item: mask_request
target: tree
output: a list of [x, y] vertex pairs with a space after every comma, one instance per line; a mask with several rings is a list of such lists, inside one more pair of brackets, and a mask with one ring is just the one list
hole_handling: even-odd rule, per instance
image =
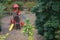
[[[60, 33], [58, 32], [59, 33], [54, 33], [56, 32], [60, 29], [59, 25], [60, 27], [59, 23], [60, 25], [60, 15], [59, 17], [60, 13], [60, 4], [59, 6], [60, 2], [59, 0], [38, 0], [38, 2], [37, 6], [34, 7], [30, 10], [33, 12], [35, 12], [36, 16], [36, 20], [35, 25], [36, 23], [36, 29], [37, 27], [38, 31], [39, 34], [44, 36], [45, 38], [46, 36], [45, 40], [55, 40], [57, 38], [58, 38], [57, 36], [56, 38], [56, 34]], [[58, 39], [57, 39], [57, 40], [58, 40]], [[60, 39], [59, 39], [59, 40], [60, 40]]]

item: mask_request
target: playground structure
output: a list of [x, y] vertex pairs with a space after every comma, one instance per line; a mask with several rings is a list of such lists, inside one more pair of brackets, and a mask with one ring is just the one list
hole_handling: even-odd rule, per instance
[[21, 16], [23, 16], [23, 18], [26, 18], [24, 20], [27, 18], [24, 16], [23, 15], [18, 16], [17, 13], [14, 13], [13, 16], [13, 20], [12, 18], [10, 24], [14, 26], [13, 28], [11, 25], [11, 28], [20, 29], [22, 29], [20, 28], [24, 26], [24, 22], [21, 22]]
[[[10, 31], [4, 35], [0, 35], [0, 39], [3, 40], [5, 40], [10, 34], [11, 33], [8, 33], [12, 31], [15, 26], [15, 22], [14, 21], [10, 24], [9, 29], [9, 30]], [[23, 26], [24, 25], [23, 22], [19, 22], [19, 25]], [[17, 24], [16, 28], [18, 26]], [[13, 22], [14, 22], [14, 23], [13, 24]]]
[[[33, 29], [34, 29], [31, 25], [28, 18], [25, 20], [25, 25], [24, 25], [22, 33], [25, 34], [27, 34], [28, 38], [28, 40], [34, 40], [33, 37]], [[0, 39], [6, 40], [5, 39], [11, 34], [9, 33], [4, 34], [6, 35], [0, 36]], [[11, 32], [14, 26], [14, 24], [11, 24], [9, 30], [9, 32]]]
[[[8, 40], [10, 39], [13, 40], [13, 39], [15, 40], [14, 38], [23, 39], [24, 40], [24, 39], [27, 40], [28, 38], [26, 33], [26, 36], [24, 35], [25, 33], [21, 33], [23, 29], [25, 29], [25, 26], [21, 27], [21, 30], [16, 30], [14, 29], [14, 26], [11, 26], [15, 24], [10, 24], [10, 27], [9, 24], [7, 24], [7, 23], [10, 23], [10, 18], [12, 18], [12, 16], [9, 16], [9, 17], [5, 17], [2, 20], [7, 20], [8, 19], [8, 21], [5, 21], [5, 22], [4, 21], [2, 21], [2, 23], [6, 23], [6, 24], [2, 25], [3, 26], [2, 32], [4, 32], [4, 35], [3, 36], [5, 36], [5, 39], [8, 39]], [[25, 15], [24, 16], [23, 19], [21, 19], [22, 20], [21, 22], [23, 21], [23, 22], [25, 22], [25, 24], [24, 25], [26, 25], [26, 22], [28, 18], [30, 18], [35, 15], [34, 14], [30, 17], [31, 14], [26, 14], [23, 11], [21, 16]], [[33, 24], [32, 21], [34, 21], [35, 20], [29, 19], [30, 21], [29, 25], [31, 25]], [[6, 27], [7, 29], [6, 30], [10, 29], [10, 31], [4, 31], [4, 27]], [[19, 36], [20, 38], [18, 38], [18, 35], [21, 35], [21, 37]], [[35, 37], [37, 37], [34, 35], [34, 39], [36, 39]], [[23, 19], [25, 19], [24, 21]], [[16, 35], [15, 33], [17, 33]], [[13, 38], [13, 36], [15, 37]], [[21, 38], [22, 36], [23, 38]], [[30, 39], [31, 37], [29, 37]], [[33, 27], [33, 26], [30, 26]], [[32, 31], [35, 32], [35, 31]], [[27, 18], [27, 17], [29, 17]], [[33, 18], [35, 18], [33, 17]], [[6, 22], [8, 22], [6, 23]], [[5, 26], [5, 25], [7, 25]], [[33, 38], [33, 36], [32, 37]], [[31, 23], [31, 24], [30, 24]], [[27, 25], [28, 25], [28, 24]], [[8, 27], [8, 28], [7, 27]], [[27, 27], [26, 27], [27, 28]], [[29, 32], [30, 33], [30, 32]], [[34, 33], [35, 34], [35, 33]], [[8, 35], [7, 34], [8, 34]], [[7, 36], [6, 36], [7, 35]]]

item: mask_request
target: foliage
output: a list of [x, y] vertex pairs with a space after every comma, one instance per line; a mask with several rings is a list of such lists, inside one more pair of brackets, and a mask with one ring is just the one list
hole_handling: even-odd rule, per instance
[[6, 40], [6, 39], [9, 34], [10, 33], [8, 33], [4, 35], [0, 35], [0, 40]]
[[34, 2], [28, 2], [24, 4], [29, 8], [31, 8], [37, 4]]
[[33, 2], [27, 2], [23, 5], [27, 7], [26, 8], [32, 9], [31, 8], [37, 5], [37, 3]]
[[[60, 35], [59, 36], [57, 34], [60, 34], [60, 33], [54, 33], [60, 31], [59, 29], [60, 29], [60, 25], [59, 24], [60, 24], [60, 16], [59, 16], [60, 15], [60, 11], [59, 10], [60, 10], [60, 5], [59, 4], [60, 4], [60, 1], [57, 0], [38, 0], [39, 3], [38, 5], [32, 8], [32, 10], [30, 10], [36, 14], [36, 23], [35, 24], [36, 24], [36, 27], [38, 29], [38, 32], [40, 35], [43, 35], [46, 39], [45, 40], [56, 40], [57, 39], [57, 40], [60, 40], [59, 37], [60, 37]], [[56, 36], [57, 38], [55, 38]], [[57, 36], [58, 36], [58, 37]]]
[[15, 2], [13, 2], [13, 4], [17, 4], [16, 3], [20, 5], [21, 6], [25, 3], [20, 1], [19, 2], [17, 1]]
[[3, 12], [6, 7], [1, 4], [0, 7], [0, 13]]
[[28, 35], [28, 40], [34, 40], [33, 37], [33, 28], [30, 24], [29, 19], [26, 20], [26, 25], [24, 26], [23, 33]]

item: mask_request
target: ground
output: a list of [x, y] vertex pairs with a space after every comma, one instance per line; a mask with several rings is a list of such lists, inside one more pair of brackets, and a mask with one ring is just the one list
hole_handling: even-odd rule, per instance
[[[8, 28], [9, 30], [10, 23], [9, 25], [11, 16], [7, 16], [3, 18], [2, 18], [1, 22], [2, 20], [2, 34], [10, 33], [10, 35], [5, 39], [8, 40], [29, 40], [27, 38], [29, 37], [25, 36], [23, 36], [25, 35], [21, 32], [23, 28], [20, 30], [15, 30], [15, 29], [10, 32], [9, 32]], [[23, 12], [22, 10], [23, 15], [29, 18], [32, 25], [34, 26], [35, 19], [36, 19], [34, 14], [30, 13], [29, 14], [25, 14], [24, 10]], [[34, 33], [34, 40], [43, 40], [43, 37], [37, 34], [37, 30], [35, 28]]]

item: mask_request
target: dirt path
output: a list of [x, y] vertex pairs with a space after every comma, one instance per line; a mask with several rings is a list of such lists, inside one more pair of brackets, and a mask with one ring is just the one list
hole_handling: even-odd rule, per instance
[[[28, 37], [23, 35], [22, 32], [21, 34], [22, 29], [20, 30], [15, 30], [11, 31], [9, 36], [8, 36], [6, 40], [27, 40]], [[5, 16], [7, 17], [2, 18], [1, 22], [2, 20], [2, 33], [5, 34], [9, 32], [8, 30], [10, 25], [9, 24], [10, 20], [10, 16]], [[26, 16], [30, 19], [31, 24], [34, 25], [35, 15], [30, 13], [31, 14], [23, 14]], [[34, 30], [34, 40], [43, 40], [41, 36], [37, 35], [37, 30]], [[23, 13], [23, 12], [22, 11], [22, 13]]]

